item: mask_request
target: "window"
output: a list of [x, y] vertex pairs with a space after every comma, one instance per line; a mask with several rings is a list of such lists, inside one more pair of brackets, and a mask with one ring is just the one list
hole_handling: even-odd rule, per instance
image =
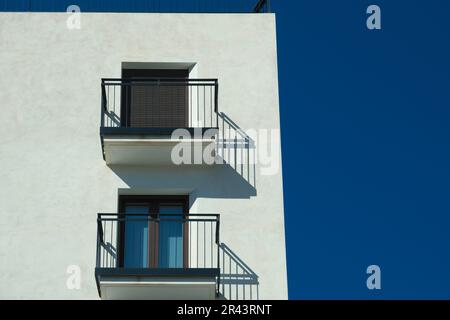
[[187, 267], [188, 263], [187, 258], [188, 224], [184, 219], [187, 214], [189, 209], [188, 202], [188, 196], [121, 196], [119, 199], [119, 208], [121, 215], [121, 220], [119, 228], [119, 266], [127, 268], [180, 268]]
[[[189, 88], [187, 84], [181, 85], [176, 84], [174, 79], [180, 79], [180, 82], [189, 77], [189, 69], [122, 69], [122, 78], [125, 82], [121, 90], [121, 127], [149, 128], [183, 128], [188, 127], [188, 112]], [[159, 83], [156, 79], [160, 79]], [[141, 84], [145, 81], [145, 85]]]

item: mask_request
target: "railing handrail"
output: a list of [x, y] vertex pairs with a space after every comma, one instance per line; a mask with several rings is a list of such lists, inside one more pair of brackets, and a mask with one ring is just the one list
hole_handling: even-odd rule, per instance
[[213, 87], [218, 88], [218, 79], [212, 78], [210, 79], [202, 78], [149, 78], [129, 77], [131, 78], [102, 78], [101, 84], [103, 89], [106, 87], [115, 86], [125, 87], [142, 86], [184, 86], [189, 87], [194, 86]]
[[122, 213], [118, 212], [120, 213], [98, 213], [98, 217], [100, 220], [104, 216], [115, 216], [119, 217], [126, 216], [144, 216], [144, 217], [148, 216], [152, 217], [153, 216], [172, 216], [193, 217], [210, 217], [219, 218], [221, 214], [207, 214], [203, 213], [203, 214], [182, 213], [148, 213], [144, 214], [134, 213]]
[[157, 86], [161, 85], [174, 86], [202, 86], [217, 87], [219, 83], [218, 79], [212, 79], [198, 78], [194, 79], [178, 78], [102, 78], [102, 87], [109, 86], [136, 86], [140, 85], [147, 86]]
[[154, 81], [181, 81], [188, 82], [193, 81], [191, 82], [200, 81], [205, 81], [218, 82], [218, 78], [171, 78], [151, 77], [127, 77], [125, 78], [102, 78], [102, 82], [111, 81], [116, 81], [133, 80]]

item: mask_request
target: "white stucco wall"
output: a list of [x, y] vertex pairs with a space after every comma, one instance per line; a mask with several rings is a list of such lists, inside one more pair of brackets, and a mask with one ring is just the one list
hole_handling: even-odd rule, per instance
[[[81, 30], [69, 30], [66, 26], [67, 14], [43, 13], [0, 13], [0, 105], [1, 109], [0, 142], [0, 298], [79, 299], [98, 299], [94, 277], [96, 242], [96, 213], [101, 212], [117, 212], [118, 193], [151, 194], [190, 193], [192, 213], [221, 213], [221, 240], [259, 276], [259, 299], [286, 299], [287, 295], [281, 166], [275, 175], [262, 175], [256, 166], [256, 188], [230, 167], [223, 166], [211, 168], [191, 167], [107, 167], [102, 157], [99, 134], [100, 116], [100, 78], [105, 77], [120, 77], [122, 62], [194, 62], [196, 76], [202, 78], [219, 78], [219, 108], [243, 129], [279, 129], [275, 23], [274, 14], [81, 14]], [[68, 265], [80, 265], [82, 273], [81, 290], [68, 290], [66, 286]]]

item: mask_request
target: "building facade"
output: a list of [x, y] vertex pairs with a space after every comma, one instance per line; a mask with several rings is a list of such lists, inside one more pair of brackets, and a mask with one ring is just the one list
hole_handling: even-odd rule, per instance
[[84, 12], [82, 6], [67, 12], [0, 12], [0, 96], [3, 124], [0, 129], [3, 140], [0, 146], [0, 299], [287, 299], [287, 291], [281, 159], [275, 15], [270, 13], [169, 13]]

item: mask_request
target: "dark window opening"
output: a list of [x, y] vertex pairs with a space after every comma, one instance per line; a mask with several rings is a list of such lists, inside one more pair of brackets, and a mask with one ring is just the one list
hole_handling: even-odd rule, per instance
[[188, 121], [189, 117], [188, 112], [189, 91], [187, 85], [179, 85], [172, 79], [187, 79], [189, 76], [189, 70], [185, 69], [122, 69], [122, 78], [124, 82], [121, 93], [121, 127], [144, 128], [185, 128], [189, 126]]

